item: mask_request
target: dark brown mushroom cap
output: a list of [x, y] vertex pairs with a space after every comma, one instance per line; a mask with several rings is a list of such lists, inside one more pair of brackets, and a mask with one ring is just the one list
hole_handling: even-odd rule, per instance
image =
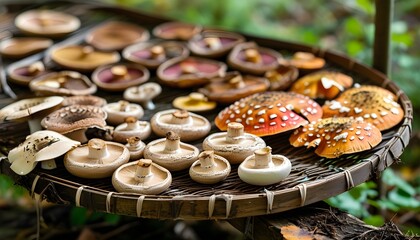
[[215, 79], [204, 87], [199, 89], [199, 93], [200, 92], [207, 96], [208, 99], [214, 101], [221, 103], [228, 104], [232, 103], [240, 99], [256, 93], [262, 92], [268, 89], [269, 83], [266, 78], [249, 75], [242, 76], [239, 72], [230, 72], [220, 79]]
[[53, 40], [46, 38], [24, 37], [16, 37], [5, 40], [3, 40], [0, 45], [0, 54], [5, 57], [10, 58], [21, 58], [29, 55], [43, 50], [49, 47], [53, 44]]
[[349, 154], [359, 152], [373, 148], [381, 142], [382, 138], [380, 130], [371, 124], [360, 119], [356, 119], [347, 117], [340, 117], [338, 118], [330, 118], [320, 119], [317, 121], [304, 126], [296, 130], [289, 139], [290, 143], [295, 147], [307, 146], [308, 147], [316, 147], [315, 153], [321, 157], [332, 158], [337, 158], [344, 154]]
[[99, 88], [110, 91], [122, 91], [129, 87], [135, 86], [143, 83], [147, 81], [150, 77], [150, 73], [148, 69], [140, 65], [136, 64], [124, 64], [120, 64], [112, 65], [108, 65], [97, 68], [92, 74], [92, 80]]
[[404, 118], [404, 112], [400, 105], [396, 102], [397, 98], [394, 94], [387, 90], [376, 86], [367, 85], [356, 88], [352, 88], [345, 91], [337, 98], [334, 100], [326, 102], [323, 107], [324, 114], [323, 118], [332, 117], [360, 117], [364, 119], [364, 121], [372, 123], [375, 126], [382, 131], [389, 129], [398, 124]]
[[110, 21], [96, 28], [92, 31], [86, 36], [86, 42], [90, 44], [96, 48], [105, 51], [109, 51], [120, 50], [129, 45], [142, 41], [147, 41], [150, 37], [149, 32], [144, 28], [137, 25], [126, 22], [118, 21]]
[[308, 74], [303, 77], [298, 79], [292, 86], [290, 90], [310, 97], [311, 98], [332, 99], [336, 97], [340, 92], [350, 87], [353, 83], [353, 78], [343, 73], [323, 70]]
[[188, 46], [195, 55], [207, 57], [219, 57], [224, 55], [230, 51], [234, 46], [245, 41], [245, 38], [241, 35], [231, 32], [224, 31], [218, 30], [206, 30], [195, 36], [188, 42]]
[[188, 40], [198, 33], [202, 30], [202, 27], [198, 25], [188, 23], [180, 22], [168, 22], [160, 24], [153, 29], [153, 34], [157, 37], [164, 39], [171, 40]]
[[102, 107], [106, 105], [108, 103], [107, 102], [104, 98], [96, 96], [90, 95], [85, 95], [83, 96], [74, 96], [66, 97], [63, 102], [62, 104], [63, 106], [64, 107], [72, 105], [89, 105], [93, 106]]
[[299, 72], [297, 68], [291, 65], [286, 65], [280, 64], [278, 67], [272, 70], [267, 71], [264, 76], [269, 80], [270, 84], [270, 85], [269, 89], [272, 90], [283, 91], [288, 89], [294, 81], [298, 78], [299, 74]]
[[288, 92], [266, 92], [264, 93], [258, 93], [242, 99], [227, 107], [219, 113], [215, 120], [215, 124], [220, 130], [225, 131], [229, 122], [238, 122], [243, 124], [245, 132], [260, 136], [265, 136], [272, 135], [294, 129], [300, 126], [318, 119], [322, 117], [322, 109], [316, 102], [309, 98], [299, 94]]
[[64, 134], [78, 130], [90, 128], [94, 127], [103, 128], [107, 125], [105, 121], [107, 114], [100, 107], [84, 105], [72, 105], [57, 110], [53, 112], [44, 118], [41, 122], [41, 124], [45, 129], [55, 131], [59, 133]]
[[313, 54], [308, 52], [296, 52], [293, 56], [288, 62], [290, 64], [296, 67], [301, 70], [314, 70], [323, 68], [325, 65], [325, 60], [322, 58], [317, 57]]

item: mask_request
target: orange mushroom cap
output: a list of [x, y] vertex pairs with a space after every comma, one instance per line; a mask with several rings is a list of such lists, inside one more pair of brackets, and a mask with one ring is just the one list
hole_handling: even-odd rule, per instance
[[272, 135], [294, 129], [300, 126], [321, 118], [322, 114], [322, 109], [316, 102], [308, 97], [296, 93], [286, 92], [266, 92], [255, 94], [237, 101], [220, 112], [216, 118], [215, 123], [218, 128], [223, 131], [227, 130], [228, 123], [233, 122], [238, 122], [244, 124], [244, 131], [259, 136], [265, 136]]
[[317, 57], [313, 54], [308, 52], [297, 52], [293, 55], [292, 59], [289, 60], [289, 64], [290, 64], [302, 70], [308, 70], [321, 69], [325, 64], [325, 60], [322, 58]]
[[397, 97], [389, 91], [380, 87], [374, 86], [366, 85], [356, 88], [352, 88], [347, 90], [334, 100], [326, 102], [323, 107], [324, 118], [331, 117], [360, 117], [376, 126], [380, 130], [386, 130], [391, 128], [398, 124], [404, 117], [404, 111], [396, 101]]
[[308, 147], [316, 147], [315, 153], [321, 157], [332, 158], [340, 157], [341, 155], [359, 152], [373, 148], [380, 143], [382, 139], [382, 135], [379, 129], [374, 126], [369, 122], [365, 122], [361, 119], [356, 119], [348, 117], [342, 117], [340, 118], [324, 118], [304, 126], [296, 130], [289, 139], [290, 144], [296, 147], [306, 146]]

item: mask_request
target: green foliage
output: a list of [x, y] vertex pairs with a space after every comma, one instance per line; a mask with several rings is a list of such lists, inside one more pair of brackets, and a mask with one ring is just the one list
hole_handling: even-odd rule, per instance
[[18, 202], [18, 200], [29, 194], [27, 190], [24, 188], [20, 186], [14, 184], [14, 182], [10, 177], [6, 175], [0, 174], [0, 199], [4, 200], [10, 204], [14, 204]]
[[97, 222], [105, 222], [111, 225], [115, 225], [119, 223], [121, 216], [113, 214], [106, 213], [100, 212], [96, 212], [89, 210], [85, 208], [78, 207], [74, 207], [71, 209], [70, 216], [70, 223], [72, 226], [79, 227], [83, 226], [87, 224], [91, 224]]

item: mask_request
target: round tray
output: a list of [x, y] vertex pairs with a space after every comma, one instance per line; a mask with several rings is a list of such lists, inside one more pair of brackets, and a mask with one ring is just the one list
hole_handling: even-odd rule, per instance
[[[110, 178], [95, 180], [82, 179], [70, 175], [59, 162], [57, 169], [48, 171], [37, 168], [26, 176], [19, 176], [10, 170], [10, 165], [5, 158], [0, 161], [0, 172], [10, 176], [18, 183], [34, 193], [40, 194], [49, 201], [62, 204], [72, 204], [94, 210], [139, 217], [162, 219], [227, 219], [276, 213], [310, 204], [342, 193], [361, 183], [376, 177], [386, 168], [398, 159], [407, 145], [411, 134], [412, 108], [410, 100], [397, 86], [384, 75], [373, 69], [341, 54], [313, 47], [292, 43], [249, 36], [245, 35], [248, 40], [252, 40], [262, 46], [275, 49], [285, 55], [289, 55], [296, 51], [310, 52], [325, 59], [327, 63], [326, 69], [341, 71], [352, 76], [357, 83], [378, 85], [396, 94], [405, 114], [403, 121], [397, 126], [383, 133], [383, 141], [371, 150], [356, 154], [346, 155], [336, 159], [327, 159], [315, 155], [312, 149], [292, 147], [288, 141], [289, 134], [281, 134], [264, 138], [267, 144], [272, 147], [274, 153], [283, 154], [292, 161], [292, 170], [290, 176], [281, 183], [264, 187], [252, 186], [241, 181], [237, 174], [237, 166], [233, 166], [230, 176], [222, 183], [211, 185], [204, 185], [193, 182], [189, 177], [188, 170], [174, 173], [171, 188], [159, 195], [146, 195], [118, 193], [113, 189]], [[165, 20], [149, 16], [130, 10], [120, 8], [101, 6], [91, 7], [93, 11], [100, 11], [113, 16], [125, 16], [128, 20], [140, 22], [149, 28]], [[0, 124], [0, 137], [2, 145], [14, 145], [29, 133], [26, 124], [8, 123]], [[169, 104], [176, 96], [188, 94], [187, 90], [175, 90], [163, 86], [163, 93], [156, 101], [157, 108], [153, 112], [147, 110], [144, 119], [149, 120], [154, 112], [173, 107]], [[120, 99], [121, 95], [98, 92], [110, 101]], [[220, 108], [204, 115], [212, 122]], [[3, 94], [2, 105], [11, 102]], [[201, 149], [201, 141], [194, 144]], [[212, 132], [218, 131], [212, 123]]]

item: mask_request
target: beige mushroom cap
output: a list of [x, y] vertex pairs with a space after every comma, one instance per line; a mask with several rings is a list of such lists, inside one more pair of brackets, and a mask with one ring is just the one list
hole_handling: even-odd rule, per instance
[[107, 114], [107, 122], [112, 125], [118, 125], [124, 123], [126, 118], [129, 117], [135, 117], [139, 119], [144, 116], [144, 111], [142, 107], [138, 104], [132, 103], [127, 102], [127, 101], [122, 100], [120, 101], [106, 104], [103, 108], [103, 109]]
[[65, 108], [65, 106], [76, 105], [89, 105], [93, 106], [102, 107], [107, 104], [107, 102], [104, 98], [92, 95], [84, 95], [80, 96], [70, 96], [65, 98], [62, 104]]
[[162, 91], [162, 89], [160, 85], [156, 83], [152, 82], [148, 82], [139, 86], [134, 86], [126, 89], [123, 94], [123, 98], [128, 101], [142, 104], [143, 107], [147, 109], [154, 110], [155, 106], [152, 100], [159, 95]]
[[128, 138], [133, 137], [137, 137], [142, 140], [144, 140], [148, 138], [151, 134], [152, 130], [151, 129], [150, 123], [146, 121], [140, 121], [135, 117], [128, 117], [125, 119], [125, 123], [123, 123], [119, 125], [114, 129], [113, 134], [113, 140], [117, 142], [126, 143]]
[[53, 44], [53, 40], [46, 38], [23, 37], [16, 37], [4, 40], [0, 43], [0, 54], [5, 57], [14, 58], [21, 58], [26, 56], [43, 50], [49, 47]]
[[202, 112], [209, 111], [216, 108], [217, 104], [217, 103], [213, 101], [209, 101], [206, 96], [205, 97], [203, 93], [193, 92], [186, 96], [181, 96], [174, 99], [172, 103], [174, 107], [185, 110], [195, 112]]
[[195, 161], [191, 166], [189, 172], [190, 177], [195, 181], [199, 183], [206, 184], [214, 184], [224, 180], [230, 173], [231, 167], [228, 161], [224, 158], [218, 155], [215, 155], [213, 151], [205, 151], [199, 154], [199, 160]]

